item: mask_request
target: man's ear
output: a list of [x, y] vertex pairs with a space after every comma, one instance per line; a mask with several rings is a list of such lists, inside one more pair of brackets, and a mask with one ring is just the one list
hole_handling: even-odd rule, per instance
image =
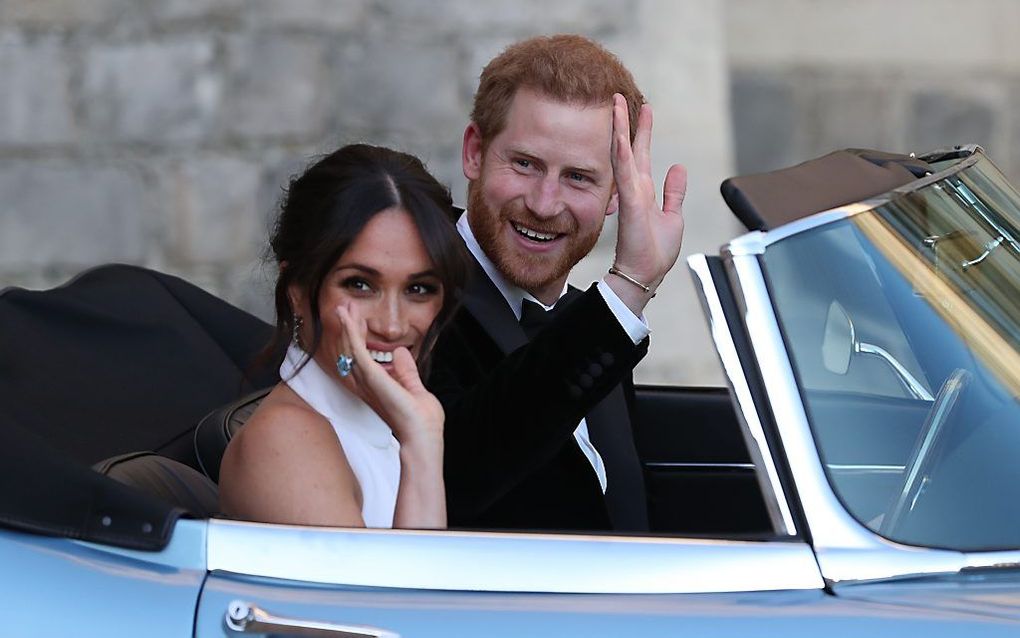
[[482, 136], [479, 128], [475, 122], [470, 122], [464, 131], [462, 149], [462, 164], [464, 176], [471, 181], [477, 180], [480, 176], [483, 156], [482, 141]]
[[607, 217], [608, 216], [612, 215], [618, 211], [619, 205], [619, 198], [617, 190], [614, 187], [613, 191], [607, 205], [605, 213]]

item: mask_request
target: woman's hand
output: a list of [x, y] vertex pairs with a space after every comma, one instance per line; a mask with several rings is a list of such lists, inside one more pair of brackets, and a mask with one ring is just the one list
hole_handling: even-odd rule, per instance
[[339, 351], [353, 357], [354, 363], [351, 374], [365, 400], [390, 427], [400, 446], [401, 471], [394, 515], [394, 527], [439, 529], [446, 527], [446, 504], [443, 471], [443, 434], [444, 412], [440, 403], [423, 385], [413, 357], [405, 346], [394, 350], [391, 372], [372, 359], [365, 344], [366, 322], [355, 315], [350, 304], [336, 308], [343, 327]]
[[336, 307], [336, 311], [344, 328], [340, 340], [340, 351], [353, 357], [352, 375], [359, 389], [369, 404], [390, 427], [398, 441], [405, 445], [422, 437], [441, 440], [444, 417], [443, 409], [436, 397], [427, 391], [421, 380], [413, 357], [406, 347], [399, 347], [393, 351], [392, 374], [371, 358], [365, 343], [367, 328], [365, 320], [356, 316], [353, 308], [349, 304]]

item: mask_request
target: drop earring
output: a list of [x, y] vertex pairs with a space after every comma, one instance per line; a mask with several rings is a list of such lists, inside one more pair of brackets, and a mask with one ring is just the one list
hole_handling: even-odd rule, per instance
[[304, 347], [301, 338], [301, 331], [303, 327], [303, 317], [295, 312], [292, 317], [292, 341], [299, 349], [304, 350]]

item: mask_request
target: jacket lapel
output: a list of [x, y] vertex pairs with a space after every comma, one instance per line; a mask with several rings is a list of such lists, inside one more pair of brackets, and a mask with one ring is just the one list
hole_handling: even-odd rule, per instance
[[464, 293], [463, 304], [465, 309], [479, 322], [505, 355], [510, 353], [527, 343], [527, 338], [506, 300], [489, 278], [477, 261], [472, 259], [474, 267]]

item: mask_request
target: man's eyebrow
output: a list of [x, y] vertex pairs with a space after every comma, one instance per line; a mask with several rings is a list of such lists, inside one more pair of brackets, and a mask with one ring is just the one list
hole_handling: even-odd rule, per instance
[[599, 169], [593, 166], [575, 165], [566, 169], [567, 171], [574, 172], [585, 173], [595, 175], [600, 174]]
[[[547, 163], [536, 154], [520, 147], [510, 147], [507, 152], [511, 155], [517, 155], [522, 156], [545, 165]], [[570, 166], [565, 169], [568, 172], [576, 172], [596, 175], [600, 174], [599, 168], [593, 165], [588, 165], [579, 164]]]

